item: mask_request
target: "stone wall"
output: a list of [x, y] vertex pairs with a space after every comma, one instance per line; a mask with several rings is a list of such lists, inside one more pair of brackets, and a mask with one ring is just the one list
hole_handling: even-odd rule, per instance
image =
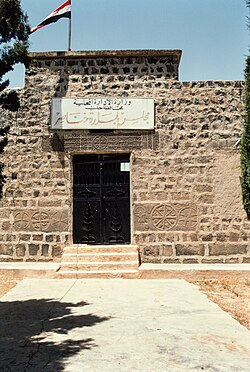
[[[11, 123], [11, 132], [4, 156], [7, 181], [4, 190], [4, 197], [0, 202], [0, 261], [19, 260], [60, 260], [63, 247], [72, 243], [72, 154], [126, 152], [131, 153], [131, 166], [132, 242], [139, 245], [142, 262], [188, 263], [201, 262], [250, 262], [249, 239], [249, 225], [242, 206], [240, 187], [239, 141], [242, 124], [242, 82], [181, 82], [177, 81], [180, 51], [109, 51], [105, 52], [54, 53], [32, 54], [33, 62], [31, 68], [27, 71], [25, 88], [20, 92], [21, 108], [17, 114], [2, 113], [2, 119]], [[155, 131], [117, 131], [106, 133], [92, 133], [83, 130], [51, 132], [49, 128], [51, 97], [71, 97], [149, 97], [155, 99]]]
[[35, 91], [27, 90], [20, 92], [21, 108], [17, 114], [9, 114], [8, 119], [11, 123], [11, 131], [9, 137], [9, 143], [5, 150], [5, 156], [4, 160], [5, 166], [6, 184], [4, 190], [4, 197], [0, 202], [0, 261], [19, 260], [33, 261], [42, 260], [52, 260], [60, 257], [62, 248], [69, 238], [69, 218], [70, 212], [68, 188], [70, 176], [70, 161], [62, 152], [54, 151], [47, 152], [43, 150], [43, 143], [45, 138], [51, 139], [48, 130], [49, 105], [50, 99], [46, 99], [47, 92], [40, 94], [39, 90]]
[[156, 151], [142, 151], [135, 156], [133, 171], [139, 176], [138, 183], [134, 182], [135, 224], [135, 241], [140, 244], [144, 261], [170, 263], [174, 262], [195, 263], [249, 262], [249, 225], [242, 207], [240, 181], [239, 141], [242, 122], [241, 113], [242, 107], [241, 98], [242, 82], [197, 82], [195, 83], [180, 83], [178, 87], [165, 90], [166, 97], [159, 108], [158, 123], [159, 145]]

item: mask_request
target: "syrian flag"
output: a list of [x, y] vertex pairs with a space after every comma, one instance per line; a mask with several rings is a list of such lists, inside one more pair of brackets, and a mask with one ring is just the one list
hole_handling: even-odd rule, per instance
[[49, 15], [37, 26], [31, 29], [31, 33], [32, 33], [45, 26], [58, 21], [59, 19], [64, 18], [71, 18], [71, 0], [67, 0], [60, 6], [56, 9]]

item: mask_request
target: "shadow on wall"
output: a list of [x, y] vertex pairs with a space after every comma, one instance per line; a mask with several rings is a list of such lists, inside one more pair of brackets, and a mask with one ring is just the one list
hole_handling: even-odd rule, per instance
[[[55, 131], [49, 139], [49, 145], [51, 146], [51, 150], [57, 152], [59, 160], [62, 166], [62, 168], [65, 168], [65, 163], [64, 154], [64, 136], [60, 136], [59, 133], [56, 132]], [[64, 67], [60, 70], [60, 74], [58, 80], [56, 84], [55, 89], [53, 96], [58, 98], [59, 97], [61, 98], [66, 96], [68, 90], [69, 78], [69, 73], [66, 67]], [[48, 128], [50, 125], [51, 116], [48, 123]]]
[[60, 74], [57, 82], [53, 96], [54, 97], [65, 97], [67, 93], [69, 81], [69, 72], [67, 68], [65, 67], [60, 70]]
[[[6, 302], [0, 302], [0, 371], [26, 371], [64, 371], [66, 360], [80, 351], [87, 350], [98, 347], [92, 338], [84, 338], [84, 327], [91, 327], [101, 322], [109, 320], [111, 317], [100, 317], [91, 313], [78, 315], [82, 312], [82, 308], [90, 304], [86, 302], [81, 302], [75, 304], [46, 299], [47, 300], [33, 300]], [[75, 328], [79, 328], [79, 339], [72, 340], [67, 333]]]

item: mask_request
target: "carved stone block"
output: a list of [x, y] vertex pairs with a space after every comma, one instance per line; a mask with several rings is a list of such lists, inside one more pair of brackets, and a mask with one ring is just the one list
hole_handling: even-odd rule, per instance
[[17, 231], [23, 231], [44, 232], [59, 232], [68, 231], [69, 226], [68, 210], [55, 210], [41, 209], [39, 210], [26, 210], [16, 211], [14, 214], [14, 226]]
[[197, 206], [185, 204], [179, 204], [163, 203], [161, 204], [139, 204], [135, 205], [134, 210], [134, 217], [135, 231], [142, 231], [153, 230], [161, 232], [166, 231], [172, 230], [179, 231], [189, 231], [196, 230], [198, 226], [198, 210]]
[[127, 132], [123, 134], [117, 133], [116, 132], [103, 134], [98, 134], [83, 132], [64, 132], [64, 145], [65, 151], [72, 152], [87, 152], [91, 151], [94, 152], [105, 151], [109, 152], [116, 151], [129, 151], [147, 149], [157, 149], [159, 142], [159, 134], [150, 132], [151, 133], [139, 132]]

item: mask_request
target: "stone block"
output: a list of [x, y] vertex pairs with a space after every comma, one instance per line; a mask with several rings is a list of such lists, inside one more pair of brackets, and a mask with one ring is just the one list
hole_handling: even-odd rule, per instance
[[239, 241], [239, 234], [231, 232], [229, 235], [229, 240], [233, 242], [235, 242]]
[[161, 261], [160, 257], [158, 256], [146, 256], [142, 255], [141, 258], [142, 263], [160, 263]]
[[170, 264], [180, 264], [181, 262], [182, 261], [178, 258], [174, 258], [170, 257], [172, 258], [165, 258], [163, 259], [163, 263]]
[[47, 244], [42, 244], [42, 250], [41, 255], [44, 256], [48, 256], [49, 254], [49, 245]]
[[37, 244], [30, 244], [28, 245], [29, 255], [34, 256], [38, 255], [39, 249], [39, 245]]
[[211, 234], [203, 235], [202, 237], [202, 241], [209, 242], [213, 240], [213, 234], [209, 233]]
[[2, 222], [2, 230], [4, 231], [8, 231], [10, 229], [11, 225], [9, 221], [6, 221]]
[[193, 241], [198, 241], [198, 234], [196, 233], [192, 233], [194, 234], [190, 234], [190, 240]]
[[231, 264], [230, 263], [234, 264], [235, 263], [239, 263], [239, 258], [237, 257], [232, 257], [225, 260], [226, 265], [227, 264]]
[[214, 197], [212, 195], [208, 194], [209, 195], [205, 194], [203, 194], [199, 197], [199, 201], [200, 203], [209, 204], [213, 204], [214, 202]]
[[18, 244], [16, 247], [16, 256], [19, 257], [24, 257], [25, 255], [26, 249], [25, 244]]
[[176, 254], [177, 256], [181, 256], [186, 255], [186, 256], [195, 255], [202, 255], [203, 257], [205, 250], [205, 248], [203, 244], [199, 244], [191, 243], [193, 244], [184, 243], [182, 244], [176, 244], [175, 246], [176, 250]]
[[21, 257], [20, 259], [8, 256], [0, 256], [0, 262], [22, 262], [23, 260]]
[[172, 244], [162, 244], [160, 247], [160, 255], [163, 256], [172, 256], [173, 254], [173, 248]]
[[11, 245], [5, 244], [1, 244], [0, 247], [0, 255], [11, 256], [13, 255], [13, 247]]
[[50, 235], [46, 235], [46, 239], [45, 237], [46, 242], [53, 242], [54, 238], [54, 237], [51, 233]]
[[247, 252], [247, 244], [231, 244], [229, 243], [225, 244], [215, 243], [213, 244], [209, 244], [209, 254], [210, 256], [227, 255], [242, 254], [246, 254]]
[[[61, 200], [56, 200], [54, 197], [53, 199], [49, 198], [45, 198], [43, 199], [39, 199], [38, 204], [39, 207], [44, 208], [48, 208], [52, 209], [54, 208], [61, 207]], [[46, 213], [45, 211], [44, 213]]]
[[211, 258], [205, 258], [201, 260], [201, 263], [206, 264], [214, 264], [223, 263], [223, 258], [219, 259]]
[[220, 242], [222, 242], [226, 241], [226, 234], [224, 233], [217, 233], [216, 236], [216, 240]]
[[61, 257], [62, 255], [62, 248], [57, 246], [53, 246], [55, 247], [52, 247], [52, 257]]
[[198, 264], [199, 263], [198, 259], [190, 258], [185, 259], [183, 260], [183, 264]]
[[33, 234], [32, 239], [33, 237], [33, 241], [42, 241], [43, 239], [43, 234]]
[[202, 185], [197, 185], [195, 188], [196, 191], [200, 193], [208, 192], [212, 192], [213, 191], [213, 187], [209, 185], [204, 184]]
[[31, 240], [31, 235], [27, 234], [21, 234], [19, 237], [21, 243], [22, 241], [27, 242]]
[[143, 252], [144, 256], [159, 256], [160, 250], [159, 251], [159, 246], [147, 246], [149, 247], [144, 247]]

